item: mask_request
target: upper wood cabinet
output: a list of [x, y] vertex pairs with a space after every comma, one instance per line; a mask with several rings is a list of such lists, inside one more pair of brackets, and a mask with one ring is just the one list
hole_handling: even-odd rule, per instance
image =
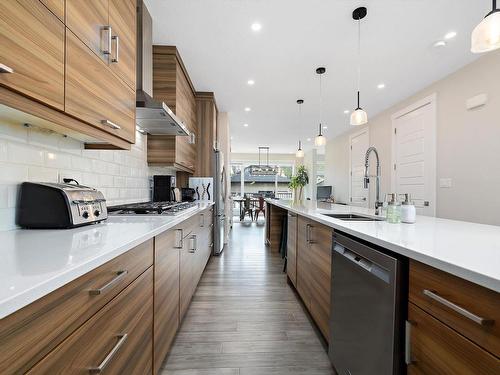
[[183, 171], [194, 173], [196, 168], [197, 156], [197, 145], [199, 141], [196, 117], [196, 102], [193, 86], [176, 48], [171, 46], [153, 46], [153, 98], [165, 102], [168, 106], [185, 125], [192, 134], [192, 137], [178, 136], [148, 135], [148, 164], [155, 165], [172, 166]]
[[66, 0], [66, 26], [91, 50], [104, 61], [108, 63], [109, 54], [111, 53], [111, 43], [112, 31], [109, 27], [109, 4], [108, 0], [94, 0], [90, 1], [72, 0]]
[[112, 39], [111, 54], [109, 62], [110, 68], [114, 72], [130, 87], [135, 91], [136, 87], [136, 0], [109, 0], [109, 23], [112, 29]]
[[91, 124], [101, 129], [133, 143], [135, 139], [135, 91], [126, 85], [111, 72], [103, 61], [102, 61], [79, 40], [69, 29], [66, 35], [66, 75], [65, 108], [66, 113], [70, 114]]
[[217, 112], [218, 114], [214, 93], [210, 92], [196, 92], [196, 98], [197, 116], [198, 142], [196, 142], [197, 150], [196, 176], [205, 177], [213, 177], [215, 172], [214, 167], [214, 148], [217, 138]]
[[64, 22], [65, 18], [65, 0], [40, 0], [48, 9], [62, 21]]
[[0, 15], [0, 84], [22, 94], [60, 110], [64, 110], [64, 24], [38, 0], [28, 0], [18, 1], [10, 0], [3, 3]]

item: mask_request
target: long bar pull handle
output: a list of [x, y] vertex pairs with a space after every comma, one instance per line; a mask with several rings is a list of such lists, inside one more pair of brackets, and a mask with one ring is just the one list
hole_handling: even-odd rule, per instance
[[204, 214], [200, 214], [201, 221], [200, 226], [201, 227], [205, 227], [205, 216]]
[[109, 120], [106, 119], [101, 121], [101, 124], [109, 127], [113, 129], [121, 129], [121, 126]]
[[112, 349], [106, 356], [103, 360], [99, 365], [98, 367], [94, 367], [89, 369], [89, 373], [92, 374], [98, 374], [102, 373], [107, 366], [112, 360], [119, 350], [123, 345], [127, 339], [128, 335], [126, 334], [121, 334], [116, 337], [119, 339], [115, 345]]
[[307, 224], [306, 227], [306, 243], [308, 243], [309, 245], [310, 241], [310, 224]]
[[405, 321], [405, 363], [408, 365], [412, 364], [411, 351], [411, 327], [412, 323], [408, 321]]
[[459, 314], [465, 317], [482, 326], [486, 326], [494, 324], [494, 320], [481, 317], [467, 310], [440, 296], [434, 292], [426, 289], [424, 289], [423, 294], [435, 301], [445, 306]]
[[14, 69], [4, 64], [0, 63], [0, 73], [5, 73], [10, 74], [14, 73]]
[[197, 239], [196, 235], [192, 235], [190, 238], [190, 245], [189, 252], [191, 253], [195, 253], [197, 249]]
[[128, 270], [121, 270], [117, 272], [116, 271], [116, 276], [106, 284], [100, 288], [99, 289], [95, 289], [89, 290], [89, 294], [92, 295], [99, 295], [105, 292], [109, 289], [115, 284], [122, 279], [128, 274]]
[[113, 35], [111, 39], [115, 41], [115, 57], [111, 59], [111, 62], [114, 63], [118, 63], [119, 61], [119, 42], [120, 40], [118, 35], [115, 35], [114, 37]]
[[111, 54], [112, 36], [112, 27], [108, 25], [101, 27], [101, 31], [106, 32], [105, 42], [106, 42], [103, 48], [102, 49], [102, 53], [106, 55], [107, 55]]
[[183, 229], [176, 229], [175, 232], [175, 243], [174, 247], [180, 249], [183, 247]]

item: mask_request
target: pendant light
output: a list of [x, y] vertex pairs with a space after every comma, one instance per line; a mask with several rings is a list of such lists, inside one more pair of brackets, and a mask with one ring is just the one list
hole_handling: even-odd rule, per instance
[[315, 139], [315, 145], [318, 146], [322, 146], [326, 145], [326, 138], [322, 133], [322, 83], [321, 79], [322, 75], [326, 72], [326, 68], [322, 67], [316, 68], [316, 72], [319, 76], [319, 91], [320, 95], [319, 110], [319, 131], [318, 135]]
[[354, 126], [364, 125], [368, 122], [368, 118], [367, 114], [360, 106], [360, 91], [361, 69], [361, 21], [367, 14], [367, 9], [364, 7], [359, 7], [353, 11], [352, 16], [354, 20], [358, 21], [358, 73], [357, 84], [358, 88], [357, 93], [357, 106], [355, 110], [351, 113], [350, 120], [350, 124]]
[[[299, 158], [303, 158], [304, 156], [304, 152], [302, 149], [301, 145], [301, 141], [299, 140], [298, 144], [298, 148], [296, 152], [296, 157]], [[299, 121], [300, 125], [302, 125], [302, 121], [301, 108], [304, 101], [303, 99], [299, 99], [298, 98], [297, 103], [299, 107]]]
[[473, 31], [471, 38], [471, 52], [476, 53], [482, 53], [491, 51], [500, 48], [500, 9], [497, 9], [497, 0], [492, 0], [492, 11], [488, 13], [485, 17]]

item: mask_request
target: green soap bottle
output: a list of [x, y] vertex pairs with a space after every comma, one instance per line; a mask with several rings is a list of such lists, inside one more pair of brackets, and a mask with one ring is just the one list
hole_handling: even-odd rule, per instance
[[386, 211], [386, 221], [393, 224], [400, 223], [401, 221], [401, 208], [400, 204], [396, 199], [396, 194], [394, 193], [389, 193], [391, 194], [387, 194], [387, 198], [386, 199], [388, 203]]

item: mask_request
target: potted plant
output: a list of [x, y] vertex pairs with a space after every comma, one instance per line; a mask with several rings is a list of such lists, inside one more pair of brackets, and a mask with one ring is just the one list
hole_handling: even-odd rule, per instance
[[309, 178], [305, 166], [299, 166], [296, 175], [291, 178], [289, 185], [290, 188], [294, 190], [294, 198], [295, 202], [302, 202], [303, 187], [309, 183]]

